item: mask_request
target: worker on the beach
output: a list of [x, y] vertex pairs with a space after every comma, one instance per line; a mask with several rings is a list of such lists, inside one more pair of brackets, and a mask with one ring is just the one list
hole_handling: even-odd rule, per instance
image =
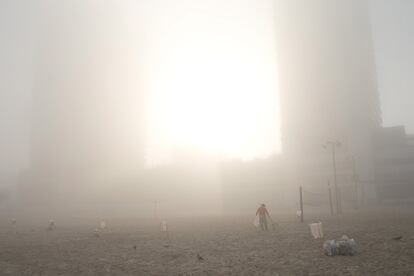
[[261, 206], [257, 209], [256, 216], [259, 216], [259, 221], [260, 227], [262, 231], [268, 231], [267, 217], [271, 218], [270, 217], [268, 211], [266, 208], [265, 204], [261, 204]]

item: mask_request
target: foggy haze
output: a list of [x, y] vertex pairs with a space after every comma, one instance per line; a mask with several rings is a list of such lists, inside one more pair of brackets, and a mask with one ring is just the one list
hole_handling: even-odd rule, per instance
[[[288, 103], [282, 93], [314, 75], [308, 89], [322, 90], [339, 84], [332, 80], [346, 83], [349, 71], [360, 78], [360, 82], [353, 80], [353, 92], [366, 89], [360, 84], [377, 74], [378, 82], [369, 87], [375, 95], [377, 85], [381, 94], [382, 117], [385, 125], [406, 125], [409, 133], [413, 129], [410, 120], [409, 19], [403, 16], [412, 6], [408, 1], [398, 1], [398, 12], [390, 14], [384, 1], [371, 1], [370, 11], [343, 7], [326, 35], [306, 28], [306, 17], [300, 16], [302, 10], [284, 6], [283, 1], [106, 1], [99, 4], [93, 1], [1, 1], [1, 185], [12, 187], [15, 201], [47, 198], [47, 190], [64, 198], [68, 192], [80, 202], [103, 203], [113, 199], [116, 204], [135, 201], [145, 212], [154, 209], [153, 202], [161, 195], [152, 194], [158, 184], [168, 197], [189, 189], [194, 191], [184, 195], [188, 202], [199, 201], [207, 190], [217, 200], [217, 212], [222, 208], [223, 168], [229, 160], [265, 159], [283, 152], [289, 153], [289, 144], [280, 137], [289, 133], [286, 129], [292, 127], [298, 129], [298, 114], [311, 120], [316, 113], [321, 119], [318, 124], [331, 126], [326, 131], [313, 131], [313, 123], [303, 125], [295, 140], [287, 138], [297, 150], [313, 147], [318, 152], [308, 160], [301, 158], [299, 168], [314, 160], [329, 167], [329, 155], [318, 146], [331, 138], [340, 139], [345, 146], [341, 154], [348, 159], [359, 151], [360, 175], [370, 181], [374, 178], [369, 159], [372, 154], [367, 149], [368, 134], [349, 136], [346, 132], [356, 124], [363, 130], [365, 122], [350, 110], [354, 103], [346, 94], [324, 92], [326, 97], [316, 96], [316, 106], [301, 98]], [[349, 47], [361, 47], [347, 52], [348, 56], [367, 56], [365, 71], [358, 75], [350, 63], [335, 72], [329, 66], [340, 68], [345, 60], [333, 59], [319, 49], [317, 44], [301, 44], [294, 36], [295, 33], [319, 37], [332, 49], [331, 54], [341, 56], [340, 34], [335, 32], [336, 24], [347, 27], [350, 21], [346, 12], [360, 17], [363, 24], [371, 20], [372, 33], [357, 33], [357, 23], [349, 25]], [[288, 19], [279, 15], [291, 12], [305, 19], [300, 26], [290, 26], [278, 37], [278, 29]], [[285, 175], [292, 165], [290, 162], [280, 162], [283, 172], [272, 181], [281, 189], [293, 180]], [[398, 62], [406, 52], [405, 67], [399, 71], [390, 62]], [[313, 49], [315, 54], [299, 59], [301, 49]], [[385, 28], [399, 28], [405, 25], [407, 32], [385, 32]], [[211, 177], [211, 182], [202, 185], [198, 179], [204, 175]], [[193, 163], [207, 164], [202, 170], [193, 169]], [[287, 111], [285, 116], [279, 110], [279, 98], [283, 98], [281, 109]], [[260, 202], [261, 194], [253, 198], [249, 204]], [[341, 8], [339, 2], [331, 5], [332, 10]], [[290, 78], [289, 88], [284, 87], [283, 81]], [[251, 180], [252, 183], [265, 181], [259, 177]], [[309, 141], [296, 147], [300, 139]], [[329, 112], [338, 112], [338, 117], [329, 115]], [[364, 43], [355, 43], [360, 38], [364, 37]], [[399, 22], [392, 19], [402, 14]], [[371, 64], [377, 64], [377, 69], [370, 69]], [[311, 71], [315, 64], [320, 71]], [[332, 78], [326, 82], [326, 73]], [[295, 198], [290, 205], [298, 204]], [[384, 27], [385, 22], [395, 22]], [[282, 76], [282, 84], [277, 81]]]
[[414, 81], [411, 77], [411, 73], [414, 65], [414, 56], [412, 52], [414, 44], [414, 22], [412, 15], [414, 12], [414, 2], [407, 0], [388, 1], [384, 0], [371, 0], [371, 13], [374, 43], [376, 54], [376, 59], [379, 91], [381, 92], [381, 97], [384, 125], [388, 126], [397, 125], [405, 125], [408, 132], [414, 133], [414, 112], [411, 106], [414, 101]]
[[0, 275], [414, 275], [413, 251], [414, 215], [414, 81], [411, 75], [414, 64], [414, 2], [409, 0], [63, 0], [0, 0]]

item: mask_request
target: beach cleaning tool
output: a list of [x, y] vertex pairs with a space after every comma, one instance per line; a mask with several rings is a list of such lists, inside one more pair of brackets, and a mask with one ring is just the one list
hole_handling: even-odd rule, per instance
[[253, 225], [258, 228], [260, 224], [260, 221], [259, 216], [256, 215], [253, 221]]
[[277, 230], [278, 225], [269, 215], [269, 219], [271, 223], [271, 226], [273, 231]]

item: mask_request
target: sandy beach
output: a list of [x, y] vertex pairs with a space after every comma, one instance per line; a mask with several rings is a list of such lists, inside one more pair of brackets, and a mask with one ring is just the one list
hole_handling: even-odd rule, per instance
[[[43, 225], [18, 221], [15, 228], [5, 218], [1, 220], [0, 237], [0, 275], [414, 275], [414, 215], [389, 213], [385, 215], [371, 212], [361, 214], [338, 217], [309, 218], [303, 225], [293, 217], [285, 216], [273, 216], [274, 220], [278, 222], [277, 228], [268, 232], [260, 232], [253, 226], [251, 217], [192, 218], [168, 219], [168, 236], [160, 230], [159, 224], [153, 220], [126, 219], [122, 220], [107, 220], [107, 229], [100, 230], [99, 237], [94, 234], [95, 228], [99, 227], [99, 220], [86, 220], [74, 219], [63, 221], [56, 220], [56, 228], [50, 232], [46, 230], [47, 222]], [[344, 234], [355, 239], [358, 246], [358, 254], [354, 256], [325, 256], [322, 249], [323, 240], [338, 239]], [[307, 223], [321, 219], [323, 223], [325, 237], [321, 240], [312, 239]]]

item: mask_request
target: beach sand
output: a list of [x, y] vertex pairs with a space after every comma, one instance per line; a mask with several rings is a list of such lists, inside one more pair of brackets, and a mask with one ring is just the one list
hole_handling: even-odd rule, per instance
[[[216, 217], [177, 218], [168, 220], [168, 234], [161, 232], [159, 223], [154, 220], [127, 219], [107, 220], [107, 229], [100, 230], [99, 237], [94, 236], [94, 229], [99, 227], [99, 220], [81, 220], [73, 219], [66, 221], [56, 220], [56, 228], [50, 232], [46, 230], [48, 220], [42, 225], [18, 220], [16, 228], [5, 218], [1, 220], [0, 235], [0, 275], [414, 275], [414, 216], [408, 213], [401, 215], [365, 212], [351, 215], [347, 214], [340, 217], [315, 217], [302, 224], [292, 216], [273, 216], [274, 220], [278, 222], [276, 229], [268, 232], [260, 232], [253, 226], [251, 217]], [[325, 256], [321, 247], [324, 239], [339, 239], [344, 234], [356, 240], [359, 253], [355, 256]], [[320, 220], [323, 224], [325, 238], [321, 240], [315, 240], [311, 235], [307, 223]], [[392, 239], [401, 236], [401, 240]]]

